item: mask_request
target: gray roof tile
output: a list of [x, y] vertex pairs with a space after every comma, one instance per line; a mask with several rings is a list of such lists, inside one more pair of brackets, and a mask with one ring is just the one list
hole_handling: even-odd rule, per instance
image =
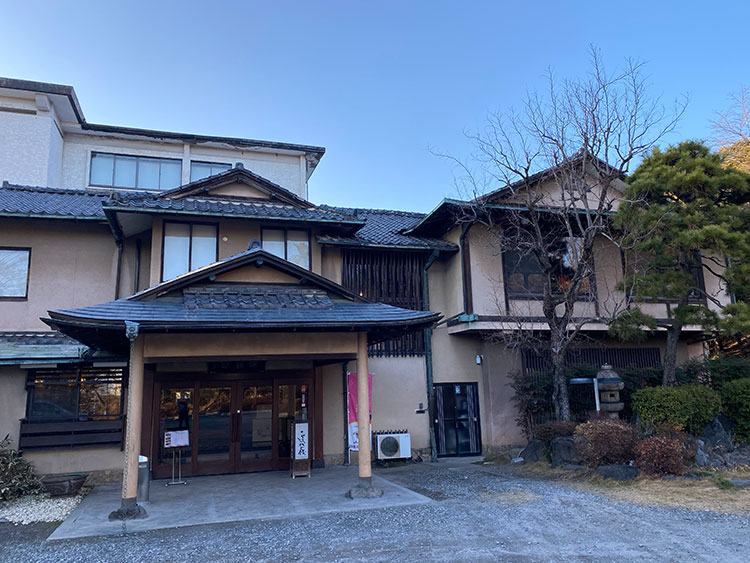
[[108, 197], [108, 193], [104, 191], [83, 190], [25, 186], [14, 185], [3, 183], [0, 193], [0, 215], [29, 217], [71, 218], [105, 220], [102, 208], [102, 202]]

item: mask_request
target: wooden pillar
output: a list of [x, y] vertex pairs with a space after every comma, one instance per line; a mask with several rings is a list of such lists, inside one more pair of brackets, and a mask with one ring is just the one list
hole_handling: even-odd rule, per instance
[[371, 462], [370, 415], [368, 375], [367, 333], [358, 333], [357, 362], [358, 424], [359, 441], [358, 458], [358, 465], [360, 485], [365, 486], [370, 486], [372, 477]]
[[121, 507], [109, 515], [109, 520], [123, 520], [137, 518], [145, 518], [147, 514], [144, 508], [137, 505], [138, 473], [143, 412], [144, 362], [144, 336], [138, 336], [138, 325], [134, 323], [127, 323], [126, 333], [130, 341], [129, 376], [128, 380], [126, 432]]

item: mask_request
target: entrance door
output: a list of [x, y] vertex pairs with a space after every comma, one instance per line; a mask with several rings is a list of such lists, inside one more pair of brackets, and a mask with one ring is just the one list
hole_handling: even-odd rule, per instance
[[459, 384], [439, 384], [434, 386], [436, 403], [436, 418], [434, 422], [438, 453], [441, 456], [453, 456], [476, 455], [481, 453], [478, 395], [476, 383], [461, 383]]
[[199, 380], [189, 382], [156, 382], [155, 396], [158, 400], [159, 423], [156, 427], [155, 446], [156, 462], [153, 467], [155, 477], [170, 476], [173, 451], [163, 447], [164, 432], [171, 430], [188, 430], [190, 434], [190, 446], [182, 450], [183, 475], [203, 475], [289, 468], [291, 447], [291, 420], [308, 420], [312, 398], [312, 378], [296, 378], [285, 380], [274, 380], [265, 378], [237, 380], [236, 376], [233, 380], [207, 382]]

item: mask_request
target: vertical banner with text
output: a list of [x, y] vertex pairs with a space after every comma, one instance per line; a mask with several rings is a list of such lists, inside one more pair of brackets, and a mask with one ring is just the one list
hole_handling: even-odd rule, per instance
[[[347, 373], [347, 393], [348, 415], [348, 442], [350, 451], [358, 451], [359, 442], [358, 415], [358, 402], [357, 377], [357, 373]], [[371, 416], [372, 410], [372, 374], [368, 374], [369, 408]], [[370, 429], [371, 434], [371, 424]]]

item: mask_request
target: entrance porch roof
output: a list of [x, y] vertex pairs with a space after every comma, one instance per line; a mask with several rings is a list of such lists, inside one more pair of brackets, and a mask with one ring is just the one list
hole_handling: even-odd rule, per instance
[[[126, 322], [138, 323], [140, 333], [209, 332], [367, 332], [369, 342], [376, 342], [433, 326], [440, 318], [440, 313], [411, 310], [369, 301], [330, 280], [268, 253], [256, 246], [247, 251], [159, 284], [129, 297], [102, 304], [73, 309], [49, 311], [50, 318], [41, 320], [59, 331], [95, 348], [122, 351], [126, 350], [128, 342], [125, 337]], [[277, 282], [229, 281], [221, 277], [247, 267], [272, 269], [284, 277]]]

